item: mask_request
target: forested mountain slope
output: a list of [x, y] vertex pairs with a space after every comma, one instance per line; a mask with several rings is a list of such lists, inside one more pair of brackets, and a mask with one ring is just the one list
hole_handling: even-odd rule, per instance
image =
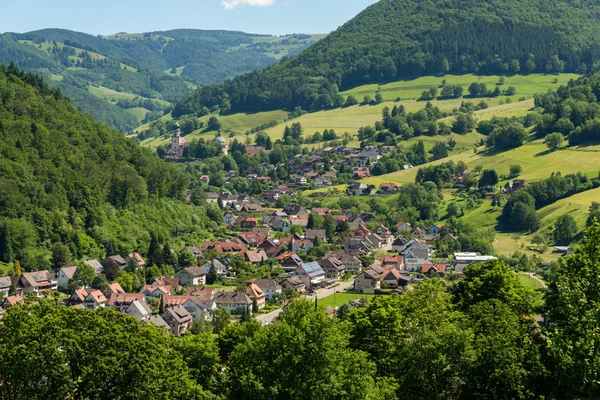
[[182, 201], [188, 178], [175, 167], [160, 160], [149, 151], [79, 111], [56, 89], [50, 89], [39, 76], [0, 66], [0, 228], [0, 261], [20, 260], [26, 268], [37, 269], [49, 266], [50, 252], [55, 243], [66, 243], [75, 259], [87, 257], [104, 257], [106, 253], [124, 253], [147, 248], [151, 233], [165, 237], [202, 237], [209, 223], [203, 208], [189, 206]]
[[174, 116], [196, 113], [204, 107], [220, 106], [223, 113], [301, 107], [307, 110], [317, 110], [344, 104], [336, 92], [366, 83], [388, 81], [447, 72], [459, 74], [466, 73], [490, 74], [544, 72], [588, 72], [600, 57], [600, 49], [595, 38], [600, 34], [599, 6], [597, 1], [587, 0], [576, 2], [560, 0], [507, 1], [447, 0], [380, 0], [324, 39], [297, 56], [283, 61], [262, 71], [249, 73], [220, 85], [204, 87], [184, 99], [175, 107]]
[[282, 57], [296, 54], [323, 36], [293, 35], [278, 37], [223, 31], [179, 30], [138, 34], [119, 34], [103, 37], [59, 29], [46, 29], [22, 34], [8, 33], [0, 36], [0, 63], [15, 62], [18, 67], [42, 75], [69, 96], [77, 106], [90, 113], [97, 119], [123, 131], [135, 128], [144, 120], [149, 120], [161, 116], [170, 105], [189, 93], [198, 85], [217, 83], [244, 73], [271, 65]]

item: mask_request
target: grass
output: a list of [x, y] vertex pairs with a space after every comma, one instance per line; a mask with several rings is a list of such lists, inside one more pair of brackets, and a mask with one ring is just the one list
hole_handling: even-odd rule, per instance
[[334, 308], [351, 302], [354, 300], [361, 298], [366, 298], [369, 300], [373, 299], [376, 295], [364, 294], [359, 294], [345, 293], [336, 293], [334, 302], [334, 295], [329, 296], [318, 300], [318, 304], [323, 307], [330, 306]]
[[[294, 120], [302, 125], [306, 137], [317, 131], [321, 132], [326, 129], [334, 129], [340, 136], [345, 132], [355, 136], [360, 127], [372, 125], [381, 118], [383, 107], [391, 108], [395, 105], [403, 105], [408, 112], [415, 112], [425, 107], [426, 103], [416, 100], [423, 91], [440, 84], [445, 78], [448, 85], [460, 84], [467, 88], [469, 84], [476, 81], [484, 83], [490, 88], [494, 88], [499, 76], [477, 76], [470, 74], [461, 76], [451, 75], [436, 77], [432, 76], [380, 85], [365, 85], [341, 93], [344, 97], [353, 94], [360, 102], [366, 94], [374, 97], [379, 87], [384, 99], [383, 103], [375, 105], [361, 105], [308, 113]], [[514, 85], [517, 89], [516, 95], [511, 97], [512, 104], [500, 104], [506, 97], [483, 99], [473, 99], [465, 98], [445, 100], [432, 100], [432, 104], [439, 107], [442, 111], [451, 111], [459, 106], [464, 101], [479, 102], [484, 99], [489, 105], [488, 109], [477, 111], [475, 114], [478, 120], [489, 119], [495, 116], [509, 117], [523, 115], [533, 107], [533, 94], [541, 92], [546, 92], [579, 76], [575, 74], [548, 75], [542, 74], [507, 76], [503, 89]], [[272, 120], [283, 121], [287, 116], [286, 112], [281, 110], [251, 114], [237, 114], [217, 117], [221, 120], [224, 129], [233, 131], [236, 136], [241, 136], [247, 131]], [[285, 122], [266, 130], [273, 140], [282, 139]], [[168, 137], [160, 140], [150, 140], [143, 143], [152, 147], [167, 143]], [[201, 136], [200, 132], [195, 132], [190, 135], [191, 140]], [[465, 145], [473, 143], [473, 137], [464, 138]], [[317, 148], [322, 144], [313, 144], [308, 147]], [[141, 126], [138, 130], [145, 130], [148, 126]], [[199, 120], [206, 120], [211, 116], [205, 116]], [[394, 102], [398, 97], [402, 98], [400, 102]], [[350, 145], [357, 145], [359, 142], [351, 142]], [[527, 99], [523, 101], [516, 101], [523, 97]], [[552, 83], [554, 79], [558, 80], [557, 84]], [[440, 140], [448, 140], [442, 136]]]
[[533, 278], [527, 273], [520, 273], [519, 272], [518, 277], [522, 285], [529, 287], [533, 289], [543, 289], [543, 285], [537, 280]]

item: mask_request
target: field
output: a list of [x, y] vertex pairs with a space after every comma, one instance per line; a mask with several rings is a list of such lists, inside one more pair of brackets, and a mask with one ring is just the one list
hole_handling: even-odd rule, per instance
[[[478, 76], [469, 74], [460, 76], [452, 75], [436, 77], [424, 77], [413, 80], [401, 81], [383, 85], [366, 85], [341, 93], [344, 97], [353, 94], [360, 102], [366, 94], [374, 98], [379, 87], [384, 99], [383, 103], [375, 105], [360, 105], [316, 112], [308, 113], [286, 123], [298, 122], [302, 125], [305, 137], [317, 131], [321, 132], [325, 129], [334, 129], [340, 137], [345, 131], [354, 137], [360, 127], [372, 125], [381, 118], [381, 113], [384, 107], [391, 108], [395, 105], [402, 105], [410, 112], [415, 112], [425, 107], [425, 102], [417, 100], [422, 91], [441, 84], [445, 78], [448, 85], [464, 85], [465, 93], [469, 84], [476, 81], [487, 84], [490, 89], [494, 87], [499, 78], [498, 76]], [[489, 104], [489, 108], [475, 112], [476, 119], [483, 120], [498, 116], [510, 117], [524, 115], [533, 107], [533, 94], [555, 89], [579, 75], [573, 74], [547, 75], [542, 74], [507, 76], [501, 88], [516, 86], [516, 94], [510, 98], [511, 104], [499, 104], [506, 102], [506, 96], [491, 98], [435, 100], [430, 102], [444, 111], [451, 111], [460, 106], [463, 101], [479, 102], [483, 99]], [[230, 130], [238, 137], [243, 137], [246, 131], [276, 119], [280, 124], [265, 131], [273, 140], [282, 139], [284, 126], [283, 120], [287, 117], [285, 111], [273, 111], [253, 114], [238, 114], [218, 117], [225, 130]], [[154, 148], [168, 142], [168, 137], [148, 139], [144, 144]], [[191, 140], [200, 136], [200, 130], [189, 135]], [[137, 128], [138, 132], [147, 129], [147, 125]], [[312, 144], [310, 148], [319, 147], [323, 144]], [[436, 138], [422, 138], [426, 140], [436, 141]], [[349, 145], [357, 145], [358, 141], [353, 141]], [[199, 120], [208, 120], [208, 115]], [[441, 137], [437, 140], [447, 140], [447, 138]], [[557, 78], [557, 84], [552, 82]], [[399, 96], [401, 101], [395, 101]], [[517, 101], [522, 98], [526, 100]]]
[[363, 294], [357, 294], [345, 293], [336, 293], [334, 302], [334, 295], [329, 296], [318, 300], [318, 304], [323, 307], [330, 306], [334, 308], [342, 305], [347, 304], [354, 300], [361, 298], [367, 298], [369, 301], [375, 297], [375, 295]]
[[519, 279], [523, 285], [529, 287], [533, 289], [542, 289], [543, 285], [536, 279], [532, 277], [527, 273], [519, 273], [518, 276]]

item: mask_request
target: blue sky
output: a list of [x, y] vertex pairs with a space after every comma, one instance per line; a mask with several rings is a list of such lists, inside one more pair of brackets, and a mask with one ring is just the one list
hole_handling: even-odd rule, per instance
[[0, 0], [0, 30], [4, 32], [24, 32], [45, 28], [62, 28], [94, 34], [107, 34], [119, 32], [142, 32], [180, 28], [237, 30], [252, 33], [284, 34], [289, 33], [329, 33], [377, 0], [165, 0], [54, 0]]

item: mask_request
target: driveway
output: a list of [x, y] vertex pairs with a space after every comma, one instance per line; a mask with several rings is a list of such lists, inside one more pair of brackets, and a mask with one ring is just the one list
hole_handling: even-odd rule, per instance
[[[342, 292], [354, 285], [354, 280], [344, 282], [339, 282], [337, 287], [333, 288], [319, 289], [315, 295], [303, 296], [305, 298], [310, 301], [315, 301], [315, 297], [321, 299], [330, 296], [334, 294], [334, 290], [338, 292]], [[256, 317], [256, 320], [262, 323], [262, 325], [268, 325], [274, 322], [281, 313], [282, 309], [281, 308], [266, 314], [262, 314]]]

